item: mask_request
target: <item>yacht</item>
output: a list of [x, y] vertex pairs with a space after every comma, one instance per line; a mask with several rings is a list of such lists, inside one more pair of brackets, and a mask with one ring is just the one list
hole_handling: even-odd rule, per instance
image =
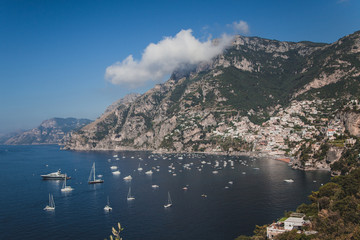
[[44, 180], [63, 180], [65, 177], [65, 175], [67, 179], [69, 179], [72, 177], [67, 176], [64, 174], [62, 174], [60, 169], [56, 172], [50, 173], [45, 175], [41, 175], [41, 176], [43, 179]]

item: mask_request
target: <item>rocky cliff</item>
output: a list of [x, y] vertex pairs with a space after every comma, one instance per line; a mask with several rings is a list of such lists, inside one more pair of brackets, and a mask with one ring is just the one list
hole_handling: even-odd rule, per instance
[[20, 133], [6, 140], [4, 144], [13, 145], [19, 145], [42, 144], [61, 144], [65, 142], [69, 137], [70, 132], [74, 130], [78, 130], [91, 122], [91, 120], [86, 119], [64, 118], [51, 118], [53, 119], [46, 120], [41, 123], [39, 127], [26, 131]]
[[331, 44], [304, 42], [284, 42], [253, 37], [235, 36], [231, 46], [211, 61], [174, 72], [169, 80], [156, 86], [131, 102], [122, 103], [112, 110], [108, 111], [93, 123], [72, 134], [71, 138], [65, 145], [65, 149], [86, 150], [109, 150], [132, 149], [171, 151], [237, 152], [242, 151], [258, 151], [274, 154], [298, 156], [305, 143], [309, 146], [309, 141], [316, 141], [317, 136], [325, 137], [329, 121], [350, 101], [358, 98], [360, 91], [360, 32], [356, 32]]

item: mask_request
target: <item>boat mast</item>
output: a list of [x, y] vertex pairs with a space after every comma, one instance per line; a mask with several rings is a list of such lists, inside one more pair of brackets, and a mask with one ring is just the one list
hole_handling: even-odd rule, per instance
[[93, 164], [93, 179], [95, 182], [95, 161]]

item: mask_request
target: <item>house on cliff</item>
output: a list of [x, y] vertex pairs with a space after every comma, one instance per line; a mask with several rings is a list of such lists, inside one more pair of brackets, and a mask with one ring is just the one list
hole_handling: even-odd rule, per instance
[[276, 236], [282, 233], [296, 229], [300, 233], [304, 232], [305, 234], [308, 233], [304, 231], [304, 226], [309, 226], [311, 222], [308, 220], [304, 219], [305, 215], [300, 213], [293, 213], [287, 218], [283, 218], [278, 221], [279, 222], [273, 223], [267, 227], [267, 237], [268, 239], [272, 239]]

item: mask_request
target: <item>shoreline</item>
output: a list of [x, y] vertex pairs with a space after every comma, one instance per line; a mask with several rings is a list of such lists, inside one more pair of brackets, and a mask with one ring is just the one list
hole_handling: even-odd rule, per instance
[[211, 155], [234, 156], [242, 156], [262, 158], [270, 159], [283, 162], [288, 164], [292, 169], [297, 170], [306, 171], [304, 172], [311, 171], [318, 171], [316, 170], [332, 172], [330, 168], [303, 168], [293, 165], [294, 159], [291, 157], [283, 155], [279, 155], [273, 154], [266, 152], [253, 151], [249, 152], [224, 152], [220, 151], [208, 152], [181, 152], [161, 150], [143, 149], [126, 148], [112, 149], [74, 149], [64, 148], [62, 144], [60, 150], [77, 151], [100, 151], [98, 152], [105, 151], [113, 152], [122, 151], [139, 151], [150, 152], [156, 154], [200, 154]]
[[76, 149], [64, 148], [63, 145], [59, 145], [62, 146], [60, 150], [77, 151], [100, 151], [98, 152], [105, 151], [113, 152], [122, 151], [139, 151], [150, 152], [156, 154], [199, 154], [212, 155], [233, 156], [244, 156], [251, 157], [266, 158], [284, 162], [289, 164], [293, 160], [290, 157], [282, 155], [278, 155], [265, 152], [253, 151], [249, 152], [237, 151], [230, 152], [216, 151], [211, 152], [207, 151], [201, 152], [196, 151], [192, 152], [180, 151], [181, 152], [173, 151], [162, 150], [146, 149], [122, 148], [116, 149]]

